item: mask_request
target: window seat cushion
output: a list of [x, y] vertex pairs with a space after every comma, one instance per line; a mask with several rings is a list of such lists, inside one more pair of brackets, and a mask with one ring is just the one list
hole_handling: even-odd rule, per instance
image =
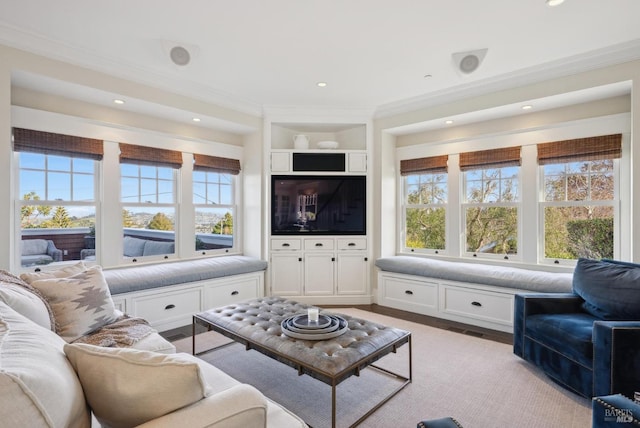
[[572, 292], [572, 273], [560, 273], [531, 270], [513, 267], [439, 260], [421, 257], [405, 256], [393, 256], [377, 259], [375, 263], [377, 267], [384, 271], [462, 282], [487, 285], [540, 292]]
[[104, 275], [112, 295], [138, 291], [184, 283], [204, 280], [265, 270], [267, 266], [267, 262], [256, 258], [237, 255], [165, 263], [153, 265], [149, 265], [111, 269], [104, 269]]

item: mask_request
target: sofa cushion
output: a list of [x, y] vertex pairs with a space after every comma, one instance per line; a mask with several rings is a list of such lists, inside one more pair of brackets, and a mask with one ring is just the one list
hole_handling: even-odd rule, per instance
[[81, 382], [88, 402], [96, 417], [101, 423], [110, 427], [129, 427], [138, 425], [194, 403], [209, 395], [210, 391], [202, 376], [200, 367], [193, 357], [186, 354], [176, 354], [168, 355], [125, 348], [105, 348], [84, 344], [65, 345], [64, 350], [76, 371]]
[[66, 278], [53, 278], [34, 280], [31, 285], [42, 293], [49, 303], [53, 311], [56, 323], [56, 331], [66, 342], [71, 342], [105, 325], [115, 322], [118, 317], [108, 286], [103, 276], [101, 266], [94, 266], [84, 271]]
[[166, 242], [147, 240], [144, 245], [143, 256], [159, 255], [168, 254], [174, 254], [174, 242]]
[[48, 242], [43, 239], [30, 239], [26, 240], [20, 240], [21, 252], [21, 256], [31, 256], [38, 255], [47, 254]]
[[585, 259], [580, 258], [577, 263], [574, 271], [573, 290], [585, 301], [583, 307], [585, 311], [603, 320], [640, 320], [640, 266], [633, 263]]
[[123, 255], [127, 257], [138, 257], [143, 255], [144, 248], [146, 241], [142, 239], [137, 238], [128, 236], [125, 236], [123, 240]]
[[82, 428], [90, 426], [90, 416], [79, 380], [63, 351], [64, 341], [53, 332], [37, 325], [15, 311], [0, 301], [0, 425], [10, 427], [63, 427]]
[[42, 299], [27, 289], [16, 284], [0, 283], [0, 300], [12, 308], [17, 312], [39, 325], [51, 331], [52, 325], [47, 308]]
[[525, 327], [525, 335], [530, 338], [570, 359], [590, 368], [593, 364], [593, 345], [592, 340], [593, 324], [598, 318], [585, 313], [573, 313], [569, 314], [540, 314], [528, 316]]
[[41, 279], [63, 278], [71, 276], [84, 271], [88, 268], [83, 262], [79, 262], [72, 265], [54, 269], [37, 272], [26, 272], [21, 274], [20, 277], [22, 280], [30, 284], [34, 281]]

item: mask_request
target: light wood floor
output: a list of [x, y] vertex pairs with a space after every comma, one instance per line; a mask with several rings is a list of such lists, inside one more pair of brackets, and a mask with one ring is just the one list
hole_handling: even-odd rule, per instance
[[[339, 309], [341, 307], [353, 307], [364, 310], [409, 321], [447, 330], [508, 344], [512, 344], [513, 340], [513, 334], [502, 332], [442, 319], [386, 307], [375, 304], [370, 305], [328, 306], [323, 306], [323, 308]], [[165, 331], [160, 334], [168, 340], [172, 341], [192, 336], [192, 326], [188, 325], [174, 329]], [[204, 327], [197, 325], [197, 333], [207, 331]]]

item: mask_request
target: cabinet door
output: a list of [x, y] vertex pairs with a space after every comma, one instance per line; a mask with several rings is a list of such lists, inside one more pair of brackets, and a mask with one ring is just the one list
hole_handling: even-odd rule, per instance
[[302, 274], [304, 265], [301, 254], [296, 252], [289, 253], [285, 252], [271, 255], [270, 272], [270, 277], [271, 281], [270, 286], [272, 295], [285, 296], [295, 296], [302, 295]]
[[348, 172], [367, 172], [367, 157], [366, 153], [349, 153], [348, 158]]
[[338, 254], [337, 261], [337, 294], [366, 294], [368, 286], [367, 275], [369, 267], [369, 263], [365, 252], [356, 252], [347, 254]]
[[290, 153], [284, 152], [275, 152], [271, 154], [271, 172], [289, 172], [290, 168]]
[[332, 253], [310, 253], [305, 255], [305, 295], [334, 295], [334, 277], [335, 255]]

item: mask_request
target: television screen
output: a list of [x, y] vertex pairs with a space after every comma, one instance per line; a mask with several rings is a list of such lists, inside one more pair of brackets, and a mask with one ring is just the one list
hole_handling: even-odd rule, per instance
[[329, 235], [366, 235], [366, 177], [362, 176], [272, 176], [272, 198], [271, 233], [275, 235], [291, 235], [306, 234]]

